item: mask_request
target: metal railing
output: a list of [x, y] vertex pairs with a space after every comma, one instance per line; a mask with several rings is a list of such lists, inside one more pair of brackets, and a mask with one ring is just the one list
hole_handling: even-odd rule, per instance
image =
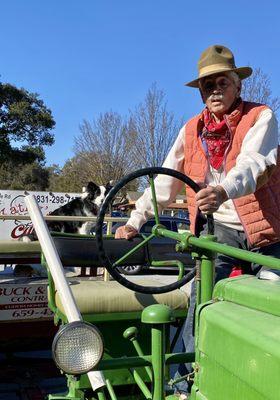
[[[48, 221], [78, 221], [76, 222], [83, 221], [91, 221], [95, 222], [97, 221], [97, 217], [92, 217], [70, 216], [60, 216], [48, 215], [44, 215], [43, 218]], [[30, 216], [28, 215], [20, 215], [16, 214], [14, 215], [0, 215], [0, 220], [31, 220]], [[113, 217], [107, 216], [109, 217], [105, 217], [105, 221], [108, 222], [122, 222], [122, 221], [126, 222], [128, 219], [128, 217]]]

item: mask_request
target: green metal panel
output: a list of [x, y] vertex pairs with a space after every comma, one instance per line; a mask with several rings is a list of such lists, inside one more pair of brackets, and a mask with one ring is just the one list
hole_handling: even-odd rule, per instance
[[199, 317], [198, 358], [199, 371], [196, 378], [196, 384], [199, 390], [195, 397], [196, 399], [213, 400], [258, 400], [262, 399], [279, 400], [280, 396], [279, 384], [280, 370], [280, 318], [276, 316], [226, 301], [221, 301], [208, 305], [201, 309]]
[[[212, 399], [219, 400], [263, 400], [268, 398], [257, 392], [253, 389], [248, 392], [247, 383], [241, 380], [237, 381], [235, 375], [219, 364], [205, 355], [203, 355], [203, 360], [201, 369], [202, 379], [200, 390], [196, 392], [192, 399], [199, 400], [208, 400]], [[203, 378], [207, 376], [207, 387]], [[232, 388], [237, 388], [233, 392]], [[217, 376], [221, 378], [217, 380]]]
[[[139, 332], [139, 341], [143, 350], [144, 354], [151, 354], [151, 336], [150, 327], [141, 323], [140, 320], [130, 321], [114, 321], [100, 322], [95, 324], [100, 331], [104, 339], [105, 349], [103, 357], [103, 360], [108, 360], [114, 358], [135, 356], [137, 355], [133, 345], [129, 340], [123, 338], [123, 332], [132, 324], [138, 328]], [[111, 384], [114, 386], [126, 384], [132, 384], [135, 382], [133, 377], [127, 368], [122, 369], [108, 370], [104, 372], [105, 378], [110, 380]], [[90, 387], [88, 380], [87, 375], [83, 375], [78, 386], [81, 388], [86, 388]], [[149, 381], [149, 379], [144, 367], [137, 369], [144, 381]]]
[[232, 302], [275, 315], [280, 316], [280, 281], [262, 280], [250, 275], [244, 275], [239, 277], [222, 280], [216, 284], [213, 296], [214, 299], [226, 300]]

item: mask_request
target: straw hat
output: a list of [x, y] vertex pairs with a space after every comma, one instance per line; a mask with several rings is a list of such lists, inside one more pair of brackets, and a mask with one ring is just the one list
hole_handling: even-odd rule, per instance
[[198, 78], [192, 81], [185, 84], [186, 86], [195, 87], [195, 88], [199, 87], [198, 83], [199, 79], [215, 74], [229, 71], [233, 71], [237, 73], [240, 79], [244, 79], [248, 77], [252, 74], [252, 68], [248, 67], [241, 67], [237, 68], [235, 65], [234, 56], [230, 50], [224, 46], [220, 45], [214, 45], [209, 47], [202, 53], [198, 62]]

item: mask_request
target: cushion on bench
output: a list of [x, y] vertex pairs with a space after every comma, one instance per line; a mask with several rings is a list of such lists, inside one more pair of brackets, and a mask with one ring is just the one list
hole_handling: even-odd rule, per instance
[[[188, 304], [188, 295], [183, 291], [178, 289], [174, 291], [162, 294], [145, 294], [134, 292], [124, 287], [115, 281], [104, 281], [82, 280], [79, 279], [75, 280], [71, 280], [71, 288], [79, 309], [82, 314], [130, 312], [142, 311], [146, 306], [154, 304], [166, 304], [174, 310], [187, 310]], [[154, 280], [145, 279], [145, 281], [137, 281], [138, 284], [148, 286], [160, 285]], [[59, 310], [64, 313], [64, 311], [58, 294], [56, 292], [56, 303]]]

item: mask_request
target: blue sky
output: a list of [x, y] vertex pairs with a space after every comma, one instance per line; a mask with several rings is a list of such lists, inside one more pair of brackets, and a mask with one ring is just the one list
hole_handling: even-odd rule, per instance
[[237, 66], [259, 67], [270, 77], [273, 96], [280, 96], [279, 72], [280, 68], [280, 26], [279, 21], [280, 7], [278, 1], [241, 1], [227, 2], [223, 1], [151, 0], [82, 0], [78, 1], [68, 0], [12, 0], [1, 2], [1, 55], [0, 72], [2, 82], [8, 82], [38, 93], [52, 111], [56, 121], [55, 136], [55, 145], [46, 150], [47, 164], [57, 163], [62, 166], [67, 159], [73, 155], [73, 138], [79, 134], [79, 126], [85, 118], [90, 121], [104, 111], [113, 110], [124, 115], [143, 99], [153, 81], [166, 92], [169, 108], [179, 118], [183, 115], [186, 119], [199, 111], [202, 105], [198, 92], [194, 89], [184, 87], [184, 82], [194, 79], [197, 74], [196, 65], [200, 53], [211, 44], [224, 44], [234, 51]]

